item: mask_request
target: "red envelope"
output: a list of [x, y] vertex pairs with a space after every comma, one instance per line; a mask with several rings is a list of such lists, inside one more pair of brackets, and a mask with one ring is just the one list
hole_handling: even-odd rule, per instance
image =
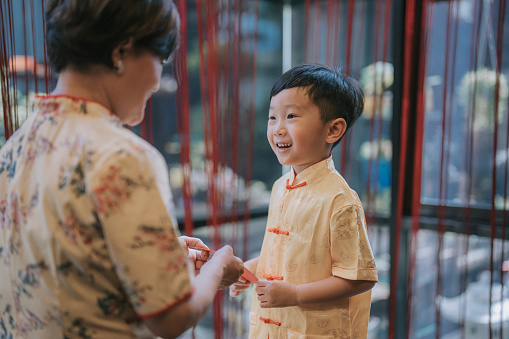
[[247, 280], [253, 282], [253, 283], [257, 283], [259, 280], [255, 275], [244, 266], [244, 271], [242, 275], [241, 276]]

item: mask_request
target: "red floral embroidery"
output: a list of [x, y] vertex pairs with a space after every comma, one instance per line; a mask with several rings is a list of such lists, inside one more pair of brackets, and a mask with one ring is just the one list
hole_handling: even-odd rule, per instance
[[101, 178], [101, 186], [97, 187], [93, 190], [98, 202], [98, 211], [102, 214], [106, 214], [118, 208], [121, 201], [129, 198], [129, 192], [127, 184], [121, 179], [118, 173], [119, 169], [113, 165], [109, 169], [109, 173]]

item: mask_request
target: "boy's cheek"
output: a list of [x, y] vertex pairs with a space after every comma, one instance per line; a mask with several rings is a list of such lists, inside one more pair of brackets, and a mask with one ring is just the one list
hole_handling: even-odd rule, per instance
[[272, 139], [272, 134], [273, 134], [271, 130], [272, 129], [267, 129], [267, 139], [269, 142], [270, 143]]

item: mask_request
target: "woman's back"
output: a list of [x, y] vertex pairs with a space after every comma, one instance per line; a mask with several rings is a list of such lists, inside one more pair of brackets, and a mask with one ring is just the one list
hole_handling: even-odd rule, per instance
[[[102, 163], [115, 156], [111, 153], [153, 154], [157, 163], [157, 153], [121, 125], [120, 120], [99, 104], [63, 97], [36, 98], [34, 114], [8, 141], [0, 151], [0, 216], [2, 223], [0, 242], [2, 283], [0, 289], [1, 321], [6, 332], [18, 336], [38, 338], [108, 337], [133, 338], [132, 324], [139, 320], [115, 270], [116, 263], [110, 258], [112, 244], [104, 231], [100, 218], [122, 212], [122, 202], [129, 200], [129, 191], [136, 186], [135, 179], [141, 185], [156, 185], [148, 170], [146, 178], [131, 179], [126, 184], [127, 172], [108, 167], [108, 173], [97, 174], [105, 169]], [[130, 239], [131, 250], [135, 251], [137, 241], [149, 241], [150, 234], [144, 239]], [[91, 178], [99, 177], [108, 178], [102, 182]], [[132, 293], [139, 293], [133, 288]], [[147, 285], [145, 289], [154, 288]]]

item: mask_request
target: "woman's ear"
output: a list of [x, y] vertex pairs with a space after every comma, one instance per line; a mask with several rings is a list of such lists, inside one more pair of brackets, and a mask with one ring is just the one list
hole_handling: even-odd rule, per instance
[[131, 50], [132, 50], [134, 44], [133, 42], [133, 38], [130, 38], [113, 49], [112, 54], [112, 60], [114, 65], [117, 65], [118, 61], [120, 60], [124, 61], [125, 53]]
[[339, 140], [343, 135], [347, 129], [347, 125], [346, 121], [342, 118], [336, 118], [338, 119], [333, 120], [328, 123], [328, 132], [326, 138], [326, 142], [332, 144]]

